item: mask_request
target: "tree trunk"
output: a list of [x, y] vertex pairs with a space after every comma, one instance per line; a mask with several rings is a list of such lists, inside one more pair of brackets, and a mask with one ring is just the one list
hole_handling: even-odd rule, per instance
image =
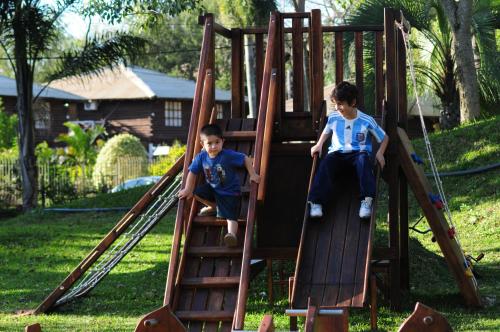
[[244, 46], [245, 58], [247, 89], [247, 94], [249, 109], [249, 118], [255, 118], [257, 105], [256, 99], [255, 72], [255, 54], [254, 49], [253, 42], [249, 40], [249, 36], [245, 34], [244, 37]]
[[32, 101], [33, 77], [33, 72], [28, 62], [26, 32], [23, 27], [22, 20], [18, 20], [14, 26], [15, 44], [16, 79], [17, 99], [16, 108], [18, 115], [19, 161], [23, 192], [23, 210], [26, 211], [35, 208], [37, 204], [37, 173], [34, 140], [34, 127]]
[[471, 29], [472, 11], [472, 0], [461, 0], [457, 2], [453, 0], [441, 0], [444, 9], [452, 30], [453, 38], [453, 43], [452, 45], [456, 63], [457, 77], [460, 100], [460, 105], [461, 123], [476, 119], [480, 114], [479, 90], [472, 43], [472, 33]]

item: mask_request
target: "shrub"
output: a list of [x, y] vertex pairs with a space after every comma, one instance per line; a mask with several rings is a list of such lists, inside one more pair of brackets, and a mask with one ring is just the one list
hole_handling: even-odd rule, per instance
[[163, 176], [185, 152], [186, 146], [175, 140], [169, 151], [168, 155], [160, 157], [158, 160], [151, 164], [149, 170], [151, 175]]
[[18, 120], [17, 119], [17, 115], [14, 114], [10, 116], [4, 112], [2, 103], [0, 99], [0, 150], [13, 148], [16, 143], [17, 139], [17, 128], [16, 130]]
[[138, 138], [127, 133], [117, 135], [108, 140], [98, 154], [93, 174], [93, 183], [98, 189], [105, 188], [109, 188], [117, 184], [126, 180], [142, 176], [147, 175], [148, 171], [147, 166], [148, 163], [146, 151]]

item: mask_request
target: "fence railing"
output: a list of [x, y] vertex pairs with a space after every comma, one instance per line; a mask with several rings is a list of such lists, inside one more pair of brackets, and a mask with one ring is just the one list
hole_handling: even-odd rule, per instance
[[[61, 164], [57, 162], [37, 162], [39, 200], [40, 206], [48, 206], [77, 198], [93, 195], [99, 192], [106, 192], [127, 180], [139, 177], [152, 175], [150, 169], [157, 173], [164, 161], [146, 162], [142, 159], [129, 157], [119, 159], [101, 169], [102, 173], [94, 174], [93, 166]], [[0, 159], [0, 208], [18, 206], [22, 204], [22, 184], [19, 166], [19, 160], [14, 158], [10, 159]]]

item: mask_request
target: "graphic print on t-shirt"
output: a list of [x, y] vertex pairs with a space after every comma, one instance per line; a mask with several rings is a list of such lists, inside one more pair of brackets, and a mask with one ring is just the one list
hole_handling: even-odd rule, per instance
[[207, 181], [208, 182], [214, 186], [219, 185], [224, 186], [224, 185], [226, 178], [226, 173], [222, 165], [217, 163], [218, 164], [213, 165], [213, 169], [208, 165], [204, 165], [204, 169], [205, 177]]

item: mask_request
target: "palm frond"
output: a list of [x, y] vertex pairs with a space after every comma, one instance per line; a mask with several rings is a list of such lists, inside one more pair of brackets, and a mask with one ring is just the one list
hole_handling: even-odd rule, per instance
[[49, 80], [75, 75], [79, 76], [91, 73], [100, 73], [107, 67], [111, 68], [120, 63], [126, 63], [128, 59], [133, 59], [141, 55], [148, 43], [147, 39], [122, 33], [118, 33], [107, 39], [102, 37], [95, 37], [87, 43], [83, 49], [75, 49], [64, 53], [60, 62], [57, 67], [56, 71], [49, 76]]

